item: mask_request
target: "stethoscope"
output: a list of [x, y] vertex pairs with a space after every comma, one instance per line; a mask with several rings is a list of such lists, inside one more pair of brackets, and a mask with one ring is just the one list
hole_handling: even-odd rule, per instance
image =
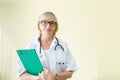
[[[64, 49], [60, 43], [59, 42], [58, 38], [56, 36], [55, 38], [57, 42], [57, 45], [56, 43], [54, 50], [56, 51], [58, 46], [59, 47], [63, 50], [61, 51], [64, 51]], [[41, 37], [39, 38], [40, 44], [40, 51], [39, 51], [41, 56], [39, 57], [43, 57], [43, 54], [41, 52]], [[63, 62], [57, 62], [57, 64], [61, 65], [62, 64], [66, 64]], [[49, 68], [50, 70], [50, 65]], [[48, 62], [48, 64], [49, 64], [49, 63]]]
[[[63, 50], [61, 51], [64, 51], [64, 49], [60, 43], [59, 45], [59, 41], [57, 37], [55, 37], [55, 38], [57, 42], [57, 43], [54, 49], [55, 50], [56, 50], [58, 46], [59, 47]], [[39, 38], [40, 44], [40, 55], [41, 53], [41, 37]]]

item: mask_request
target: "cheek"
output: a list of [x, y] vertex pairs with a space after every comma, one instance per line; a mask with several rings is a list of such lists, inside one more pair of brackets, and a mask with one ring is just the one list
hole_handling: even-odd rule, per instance
[[58, 28], [54, 27], [53, 31], [57, 31], [55, 30]]
[[38, 27], [39, 31], [43, 31], [44, 30], [44, 26], [43, 28], [39, 23]]

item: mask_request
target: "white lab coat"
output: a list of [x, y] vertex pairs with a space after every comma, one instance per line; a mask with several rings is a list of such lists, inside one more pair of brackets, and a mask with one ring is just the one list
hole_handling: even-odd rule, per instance
[[[70, 51], [68, 46], [65, 42], [60, 39], [58, 39], [59, 43], [64, 49], [64, 51], [62, 50], [60, 46], [57, 46], [56, 50], [55, 51], [55, 47], [57, 44], [57, 40], [54, 38], [51, 45], [49, 50], [43, 50], [41, 47], [41, 54], [40, 51], [40, 41], [39, 43], [38, 39], [30, 44], [28, 47], [28, 49], [35, 49], [40, 60], [44, 68], [48, 69], [49, 70], [54, 73], [58, 73], [57, 74], [62, 72], [65, 71], [73, 71], [73, 72], [77, 70], [78, 69], [74, 59]], [[22, 63], [20, 62], [22, 61], [19, 61], [18, 72], [19, 75], [23, 73], [24, 71], [25, 73], [25, 69]]]

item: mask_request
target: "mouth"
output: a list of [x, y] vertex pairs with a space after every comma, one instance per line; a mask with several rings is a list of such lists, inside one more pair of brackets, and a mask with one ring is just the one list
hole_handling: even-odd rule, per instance
[[53, 31], [51, 30], [45, 30], [48, 31]]

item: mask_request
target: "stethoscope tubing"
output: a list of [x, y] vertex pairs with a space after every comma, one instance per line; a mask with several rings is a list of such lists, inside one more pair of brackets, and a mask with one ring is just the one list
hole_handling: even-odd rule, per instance
[[[59, 45], [59, 41], [57, 37], [55, 37], [56, 41], [57, 41], [57, 45], [56, 45], [54, 50], [56, 50], [58, 46], [60, 46], [63, 52], [64, 50], [64, 49], [60, 43]], [[40, 44], [40, 54], [41, 52], [41, 37], [39, 38]]]

